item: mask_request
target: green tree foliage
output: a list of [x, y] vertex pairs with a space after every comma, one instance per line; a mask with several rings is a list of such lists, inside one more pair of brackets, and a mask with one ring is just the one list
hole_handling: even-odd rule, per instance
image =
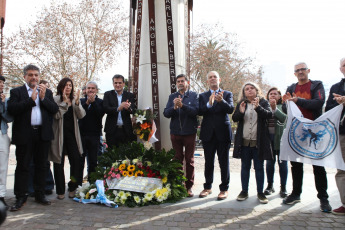
[[191, 85], [195, 91], [201, 92], [208, 89], [206, 82], [206, 76], [208, 72], [213, 70], [219, 72], [221, 79], [221, 87], [234, 93], [235, 102], [243, 84], [248, 81], [252, 81], [259, 84], [264, 92], [269, 86], [262, 78], [262, 67], [255, 64], [255, 57], [249, 57], [243, 54], [242, 47], [235, 34], [224, 32], [222, 26], [218, 24], [215, 25], [200, 25], [195, 31], [191, 40]]

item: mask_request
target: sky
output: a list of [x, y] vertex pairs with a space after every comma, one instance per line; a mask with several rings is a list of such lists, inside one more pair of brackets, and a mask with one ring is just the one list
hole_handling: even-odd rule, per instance
[[[264, 66], [264, 78], [269, 84], [277, 86], [283, 91], [292, 83], [296, 82], [296, 78], [293, 73], [295, 63], [306, 62], [311, 71], [309, 77], [313, 80], [322, 80], [325, 86], [327, 95], [330, 86], [341, 80], [342, 76], [339, 70], [339, 60], [345, 56], [345, 34], [344, 30], [345, 14], [345, 0], [212, 0], [194, 0], [193, 19], [193, 28], [202, 23], [221, 23], [226, 31], [238, 34], [238, 41], [242, 44], [244, 55], [256, 57], [256, 64]], [[37, 0], [33, 1], [21, 0], [7, 0], [5, 29], [3, 33], [10, 33], [14, 31], [20, 26], [26, 26], [30, 21], [34, 22], [37, 12], [45, 5], [50, 3], [46, 0]], [[116, 73], [121, 73], [125, 76], [128, 76], [127, 57], [100, 75], [100, 88], [104, 91], [112, 89], [110, 78]], [[64, 0], [54, 0], [59, 3]], [[128, 3], [127, 0], [117, 0]]]

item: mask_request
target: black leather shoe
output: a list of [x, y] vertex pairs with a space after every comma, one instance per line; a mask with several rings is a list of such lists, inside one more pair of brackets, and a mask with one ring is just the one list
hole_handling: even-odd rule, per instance
[[7, 203], [5, 201], [4, 197], [0, 197], [0, 200], [4, 205], [7, 211], [9, 208], [9, 207]]
[[38, 195], [40, 196], [35, 196], [35, 200], [36, 202], [41, 204], [44, 205], [51, 205], [51, 202], [47, 199], [46, 198], [44, 195]]
[[27, 197], [20, 197], [22, 198], [17, 198], [13, 206], [11, 206], [10, 211], [12, 212], [20, 210], [25, 204], [27, 199]]
[[53, 194], [53, 191], [51, 190], [45, 190], [44, 194], [45, 192], [45, 195], [49, 195]]

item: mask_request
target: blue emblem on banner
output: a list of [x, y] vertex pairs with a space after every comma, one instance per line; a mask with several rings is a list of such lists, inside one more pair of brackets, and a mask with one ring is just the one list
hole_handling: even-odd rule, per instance
[[337, 145], [338, 141], [338, 137], [337, 130], [334, 124], [329, 119], [318, 122], [309, 123], [303, 122], [293, 117], [289, 131], [288, 139], [290, 147], [299, 155], [307, 158], [315, 160], [319, 160], [324, 158], [331, 154], [335, 149]]

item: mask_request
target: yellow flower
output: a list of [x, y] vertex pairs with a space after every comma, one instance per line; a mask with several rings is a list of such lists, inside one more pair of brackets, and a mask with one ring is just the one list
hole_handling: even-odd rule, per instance
[[167, 182], [167, 177], [163, 177], [165, 178], [162, 178], [162, 182], [165, 183]]
[[159, 189], [157, 189], [155, 195], [157, 197], [161, 197], [162, 195], [162, 191]]
[[123, 170], [127, 167], [126, 166], [125, 164], [121, 164], [119, 167], [119, 170]]
[[139, 176], [143, 176], [143, 171], [140, 170], [136, 171], [135, 176], [135, 177]]
[[135, 170], [135, 166], [133, 165], [129, 165], [127, 168], [128, 171], [133, 172]]
[[144, 137], [144, 134], [143, 134], [138, 137], [141, 139], [145, 138]]
[[134, 174], [134, 172], [132, 171], [128, 171], [128, 177], [132, 177]]
[[139, 135], [141, 131], [139, 128], [136, 132], [137, 135]]
[[89, 199], [90, 194], [89, 193], [88, 191], [86, 195], [85, 194], [85, 199]]
[[128, 176], [128, 171], [123, 171], [122, 174], [124, 177], [127, 176]]

